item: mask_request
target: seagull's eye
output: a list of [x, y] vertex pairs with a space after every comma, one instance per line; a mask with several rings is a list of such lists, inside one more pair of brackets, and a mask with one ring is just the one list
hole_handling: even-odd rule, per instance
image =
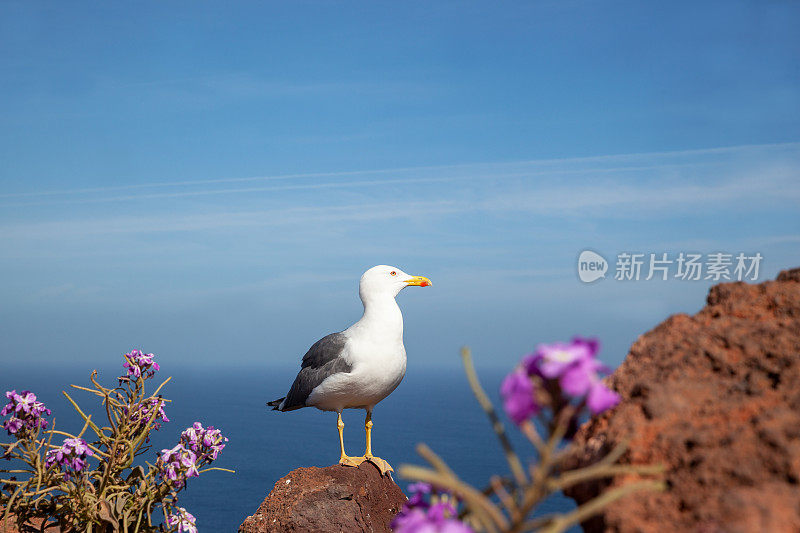
[[397, 272], [396, 274], [396, 271], [391, 271], [390, 274], [392, 276], [396, 276]]

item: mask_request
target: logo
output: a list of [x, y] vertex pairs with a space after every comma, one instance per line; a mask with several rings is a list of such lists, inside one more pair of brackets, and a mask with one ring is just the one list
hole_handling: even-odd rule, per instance
[[608, 269], [608, 262], [600, 255], [590, 250], [585, 250], [580, 253], [578, 260], [578, 275], [581, 281], [585, 283], [591, 283], [601, 278], [605, 278], [605, 274]]
[[[663, 281], [672, 280], [694, 281], [709, 280], [713, 282], [734, 281], [758, 281], [761, 263], [764, 258], [760, 252], [750, 253], [741, 252], [737, 253], [719, 252], [710, 253], [674, 252], [647, 253], [639, 252], [618, 252], [613, 279], [617, 281], [649, 281], [654, 279]], [[577, 267], [579, 280], [584, 283], [591, 283], [605, 276], [609, 266], [605, 258], [596, 252], [589, 250], [584, 250], [579, 254]]]

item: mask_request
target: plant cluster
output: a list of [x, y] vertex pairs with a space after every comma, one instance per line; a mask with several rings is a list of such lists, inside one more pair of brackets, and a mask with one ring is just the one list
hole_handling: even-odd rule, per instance
[[[82, 430], [76, 435], [57, 430], [53, 421], [51, 429], [47, 428], [51, 411], [29, 391], [7, 391], [6, 396], [9, 401], [0, 413], [5, 419], [2, 426], [15, 441], [0, 444], [0, 457], [11, 461], [13, 468], [0, 468], [0, 507], [2, 524], [11, 519], [22, 533], [46, 530], [50, 525], [58, 525], [62, 531], [110, 532], [125, 531], [196, 533], [195, 517], [184, 508], [177, 506], [179, 492], [186, 487], [187, 479], [210, 470], [229, 470], [209, 466], [224, 448], [228, 439], [212, 426], [204, 428], [198, 421], [185, 430], [174, 448], [160, 451], [153, 463], [136, 464], [136, 459], [150, 451], [150, 433], [168, 421], [164, 407], [169, 401], [159, 394], [169, 377], [150, 394], [146, 393], [146, 384], [160, 369], [153, 355], [134, 350], [124, 355], [125, 375], [118, 377], [118, 386], [109, 389], [98, 382], [96, 370], [90, 374], [91, 387], [71, 386], [99, 397], [107, 419], [99, 426], [67, 393], [62, 392], [84, 421]], [[160, 510], [164, 520], [153, 517]], [[53, 440], [63, 437], [63, 442], [57, 445]], [[93, 437], [84, 438], [90, 430]]]

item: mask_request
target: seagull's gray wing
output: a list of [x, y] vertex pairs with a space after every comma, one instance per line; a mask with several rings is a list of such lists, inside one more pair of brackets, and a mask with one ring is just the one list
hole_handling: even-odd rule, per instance
[[333, 333], [322, 338], [313, 345], [303, 357], [300, 371], [285, 398], [268, 403], [278, 410], [285, 411], [298, 409], [306, 406], [305, 402], [315, 387], [328, 377], [337, 373], [349, 373], [353, 367], [341, 356], [347, 339], [342, 333]]

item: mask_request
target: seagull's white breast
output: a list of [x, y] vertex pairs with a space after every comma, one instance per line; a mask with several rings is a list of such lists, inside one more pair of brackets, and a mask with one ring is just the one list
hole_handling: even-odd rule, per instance
[[358, 335], [349, 336], [347, 330], [348, 339], [343, 355], [352, 366], [351, 372], [335, 374], [325, 379], [310, 395], [306, 403], [323, 410], [339, 411], [345, 408], [371, 408], [392, 393], [404, 378], [406, 367], [406, 354], [402, 341], [395, 343], [377, 342], [373, 339]]
[[353, 346], [351, 357], [353, 364], [352, 374], [357, 378], [359, 393], [374, 400], [373, 405], [387, 396], [397, 387], [404, 377], [406, 369], [406, 353], [402, 341], [393, 343], [377, 342], [372, 339], [361, 339], [357, 337], [352, 340]]

